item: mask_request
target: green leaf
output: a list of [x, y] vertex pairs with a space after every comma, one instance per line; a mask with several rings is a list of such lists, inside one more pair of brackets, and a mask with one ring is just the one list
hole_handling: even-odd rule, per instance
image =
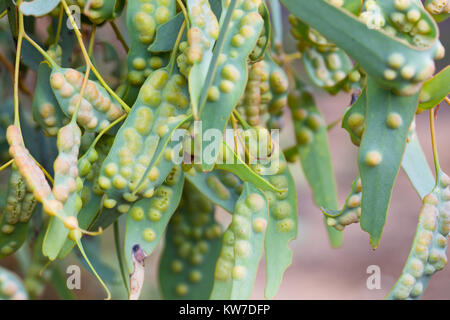
[[181, 12], [176, 15], [177, 16], [172, 17], [169, 21], [159, 26], [156, 33], [156, 37], [153, 43], [149, 46], [148, 50], [154, 53], [163, 52], [167, 52], [172, 51], [176, 42], [177, 37], [183, 23], [185, 21], [184, 14]]
[[[98, 81], [90, 79], [88, 83], [90, 90], [85, 90], [82, 101], [80, 105], [80, 111], [77, 115], [77, 123], [89, 132], [99, 132], [116, 120], [125, 113], [120, 105], [114, 102], [115, 101], [106, 90]], [[76, 104], [78, 100], [81, 89], [81, 83], [84, 78], [84, 71], [80, 72], [70, 68], [61, 68], [57, 67], [52, 70], [50, 78], [50, 85], [62, 111], [68, 118], [72, 117], [74, 113]], [[55, 86], [51, 80], [55, 78], [62, 80], [64, 88]], [[101, 95], [102, 99], [97, 98]], [[71, 76], [70, 80], [66, 80]], [[86, 114], [88, 117], [86, 120]]]
[[190, 183], [186, 183], [182, 204], [172, 218], [167, 231], [165, 244], [159, 266], [159, 282], [164, 299], [171, 299], [204, 300], [209, 298], [212, 289], [214, 278], [214, 265], [219, 255], [220, 247], [221, 226], [214, 220], [214, 205], [195, 190]]
[[[263, 174], [264, 178], [271, 183], [277, 188], [285, 190], [282, 192], [265, 191], [265, 195], [269, 202], [269, 219], [265, 241], [266, 277], [265, 297], [269, 299], [273, 298], [278, 290], [282, 280], [285, 271], [292, 262], [292, 252], [289, 246], [290, 241], [296, 238], [298, 227], [298, 219], [297, 194], [294, 181], [291, 174], [284, 156], [280, 149], [279, 145], [272, 139], [272, 149], [269, 159], [255, 161], [257, 162], [251, 165], [252, 169]], [[263, 141], [264, 137], [259, 135], [259, 141]]]
[[342, 7], [353, 14], [357, 16], [359, 16], [363, 6], [363, 0], [344, 0], [343, 6]]
[[[408, 140], [402, 162], [402, 167], [421, 198], [423, 198], [432, 188], [434, 184], [434, 178], [421, 147], [416, 132], [411, 130], [408, 134]], [[351, 138], [355, 145], [359, 146], [361, 141], [361, 137], [364, 131], [365, 125], [365, 117], [367, 106], [367, 101], [366, 90], [364, 89], [359, 97], [354, 104], [345, 111], [342, 123], [342, 127], [347, 130]]]
[[[179, 151], [174, 146], [181, 144], [171, 139], [173, 131], [190, 118], [186, 115], [190, 112], [187, 82], [174, 68], [171, 76], [165, 67], [155, 71], [149, 76], [140, 90], [139, 96], [123, 124], [118, 131], [112, 147], [102, 167], [100, 179], [105, 180], [106, 184], [100, 184], [109, 198], [114, 199], [118, 205], [132, 203], [143, 197], [150, 197], [156, 188], [162, 183], [173, 166]], [[113, 167], [119, 169], [126, 167], [129, 173], [126, 177], [120, 178], [126, 183], [117, 188], [110, 183], [113, 177], [106, 167]], [[144, 177], [149, 179], [138, 188]]]
[[[324, 0], [281, 0], [291, 13], [301, 20], [320, 32], [325, 37], [341, 48], [360, 64], [365, 71], [383, 87], [394, 89], [396, 93], [404, 95], [412, 95], [419, 90], [423, 81], [433, 73], [434, 69], [433, 59], [438, 54], [440, 43], [438, 39], [438, 28], [431, 18], [421, 7], [411, 2], [410, 5], [416, 8], [430, 27], [430, 40], [425, 47], [419, 47], [411, 44], [400, 38], [391, 36], [386, 32], [369, 28], [355, 16], [343, 9], [339, 8]], [[403, 62], [414, 68], [413, 78], [399, 76], [397, 72], [388, 71], [392, 62]], [[378, 2], [385, 9], [384, 14], [391, 14], [393, 1]], [[395, 61], [398, 56], [402, 57]]]
[[278, 187], [283, 187], [287, 186], [288, 192], [280, 195], [275, 194], [270, 191], [266, 191], [265, 194], [269, 201], [269, 207], [270, 213], [268, 227], [266, 232], [265, 245], [266, 269], [266, 279], [265, 296], [269, 299], [273, 298], [278, 290], [283, 278], [284, 272], [292, 262], [292, 252], [289, 246], [289, 242], [297, 237], [298, 221], [297, 194], [294, 181], [290, 172], [283, 154], [280, 151], [280, 169], [276, 175], [274, 175], [266, 178]]
[[422, 88], [419, 100], [419, 109], [420, 111], [431, 109], [438, 105], [446, 96], [450, 94], [450, 66], [447, 66], [441, 71], [432, 78], [425, 82]]
[[408, 97], [396, 96], [391, 92], [380, 87], [372, 78], [368, 76], [367, 83], [367, 104], [366, 125], [358, 155], [358, 160], [363, 189], [361, 225], [362, 229], [370, 234], [370, 242], [374, 248], [378, 247], [384, 225], [394, 183], [399, 169], [406, 144], [407, 134], [417, 108], [418, 94]]
[[407, 175], [412, 185], [422, 199], [429, 193], [431, 192], [435, 183], [435, 180], [422, 149], [417, 135], [414, 131], [406, 146], [404, 156], [403, 154], [402, 167]]
[[[104, 194], [98, 184], [98, 179], [101, 167], [104, 160], [112, 145], [114, 138], [106, 135], [99, 140], [94, 149], [91, 143], [91, 147], [88, 150], [78, 161], [78, 168], [80, 177], [83, 182], [83, 188], [79, 194], [82, 200], [83, 205], [77, 217], [80, 228], [88, 230], [102, 208], [102, 201]], [[64, 259], [72, 250], [76, 243], [71, 240], [67, 239], [58, 257], [60, 259]], [[111, 212], [107, 212], [111, 216], [114, 214]]]
[[[263, 21], [259, 14], [257, 5], [253, 2], [245, 11], [244, 3], [232, 0], [230, 2], [224, 1], [222, 15], [220, 21], [220, 33], [214, 50], [214, 54], [209, 67], [202, 93], [199, 105], [200, 119], [202, 122], [202, 130], [206, 132], [211, 129], [216, 130], [223, 134], [230, 116], [234, 108], [243, 94], [247, 80], [247, 58], [255, 45], [262, 28]], [[220, 146], [220, 139], [212, 139], [212, 141], [203, 141], [202, 146], [202, 158], [204, 155], [203, 149], [219, 150]], [[211, 155], [211, 159], [202, 159], [202, 167], [204, 171], [211, 171], [214, 167], [218, 154], [216, 152], [215, 155]], [[243, 24], [247, 25], [251, 30], [246, 38], [239, 34]], [[232, 19], [233, 13], [240, 9], [246, 13], [237, 19]], [[225, 57], [219, 62], [219, 57]]]
[[38, 17], [46, 15], [59, 5], [60, 1], [61, 0], [32, 0], [34, 1], [23, 2], [21, 3], [20, 8], [21, 12], [25, 15], [32, 15]]
[[158, 244], [172, 215], [177, 208], [181, 198], [184, 184], [184, 176], [181, 170], [181, 166], [178, 166], [177, 174], [174, 178], [167, 181], [157, 188], [153, 197], [149, 199], [144, 199], [137, 202], [131, 207], [127, 214], [127, 219], [124, 244], [125, 259], [127, 263], [129, 275], [134, 272], [132, 257], [132, 250], [135, 245], [139, 245], [147, 255], [150, 255]]
[[[290, 93], [288, 101], [293, 118], [294, 128], [296, 135], [297, 146], [303, 171], [308, 182], [312, 190], [315, 204], [319, 207], [323, 207], [334, 209], [338, 209], [337, 190], [331, 154], [329, 148], [327, 129], [325, 121], [316, 104], [312, 95], [298, 79], [296, 79], [296, 88]], [[327, 228], [332, 246], [337, 247], [342, 245], [343, 235], [327, 226]]]
[[222, 6], [221, 0], [209, 0], [209, 1], [211, 8], [215, 15], [218, 20], [221, 16]]
[[[224, 235], [222, 249], [215, 268], [215, 277], [213, 290], [211, 294], [211, 299], [220, 300], [226, 299], [237, 300], [249, 299], [250, 297], [261, 257], [263, 252], [265, 233], [269, 211], [267, 199], [262, 191], [250, 184], [246, 182], [242, 193], [236, 204], [231, 223]], [[230, 259], [232, 255], [234, 259]]]
[[[55, 168], [55, 174], [53, 187], [53, 191], [62, 186], [67, 187], [70, 182], [75, 183], [75, 190], [68, 190], [66, 201], [57, 200], [62, 204], [63, 208], [57, 211], [59, 217], [52, 216], [49, 221], [42, 248], [44, 255], [53, 261], [57, 258], [61, 251], [69, 234], [69, 229], [61, 219], [65, 219], [72, 216], [76, 217], [80, 211], [82, 202], [77, 191], [79, 180], [71, 176], [68, 172], [58, 171]], [[81, 131], [75, 122], [71, 122], [59, 130], [57, 139], [58, 151], [58, 155], [57, 159], [66, 161], [70, 164], [68, 169], [78, 158], [79, 149], [80, 145]], [[72, 149], [68, 150], [64, 145], [67, 141], [61, 139], [66, 139], [73, 142]], [[46, 201], [56, 200], [52, 192]]]

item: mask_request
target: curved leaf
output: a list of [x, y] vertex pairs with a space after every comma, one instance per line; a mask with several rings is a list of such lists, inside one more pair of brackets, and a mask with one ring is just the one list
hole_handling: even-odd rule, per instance
[[264, 193], [249, 183], [244, 183], [244, 189], [236, 204], [231, 223], [224, 235], [222, 249], [215, 268], [215, 273], [214, 286], [211, 295], [211, 299], [227, 299], [236, 300], [249, 299], [252, 290], [260, 260], [262, 255], [266, 228], [269, 211], [268, 207], [268, 203]]
[[418, 93], [409, 97], [400, 97], [387, 90], [381, 88], [372, 78], [368, 76], [367, 83], [367, 103], [366, 126], [362, 139], [358, 157], [359, 168], [363, 187], [361, 225], [362, 229], [370, 234], [370, 242], [374, 248], [378, 247], [384, 225], [393, 187], [402, 159], [406, 144], [407, 135], [417, 107]]
[[422, 88], [419, 100], [419, 110], [422, 111], [433, 108], [439, 104], [446, 96], [450, 94], [450, 66], [447, 66], [441, 71], [432, 78], [425, 82]]
[[[327, 130], [325, 120], [316, 105], [312, 94], [307, 91], [304, 85], [296, 78], [296, 88], [289, 94], [289, 106], [293, 115], [294, 127], [296, 134], [297, 147], [299, 152], [301, 164], [306, 178], [313, 192], [314, 201], [317, 206], [332, 209], [338, 209], [337, 190], [332, 161], [328, 140]], [[327, 229], [332, 246], [337, 247], [342, 244], [343, 236], [341, 233], [331, 228], [327, 225]]]

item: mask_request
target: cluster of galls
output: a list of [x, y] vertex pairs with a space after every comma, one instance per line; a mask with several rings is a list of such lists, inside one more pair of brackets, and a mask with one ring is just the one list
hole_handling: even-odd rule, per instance
[[287, 106], [287, 97], [289, 84], [287, 75], [281, 67], [279, 67], [266, 53], [266, 57], [262, 60], [254, 63], [249, 66], [249, 76], [244, 95], [238, 104], [237, 109], [240, 113], [251, 126], [261, 125], [265, 123], [269, 129], [280, 129], [282, 124], [283, 109]]
[[13, 164], [10, 178], [8, 186], [8, 192], [4, 209], [3, 215], [1, 219], [1, 233], [12, 237], [3, 238], [6, 241], [1, 241], [0, 246], [0, 256], [4, 256], [9, 255], [18, 249], [21, 244], [19, 239], [13, 237], [14, 232], [18, 223], [25, 224], [29, 221], [33, 213], [37, 203], [33, 194], [28, 189], [25, 181], [20, 174], [15, 164]]
[[[373, 28], [380, 29], [400, 41], [402, 41], [414, 46], [420, 50], [430, 50], [430, 58], [418, 68], [416, 62], [412, 61], [408, 61], [408, 56], [400, 52], [393, 52], [387, 59], [387, 66], [383, 73], [384, 79], [390, 81], [398, 80], [411, 82], [412, 83], [398, 90], [399, 94], [409, 95], [417, 91], [418, 85], [432, 76], [435, 70], [435, 66], [433, 59], [442, 59], [445, 54], [445, 50], [440, 41], [436, 40], [437, 32], [432, 18], [417, 4], [411, 0], [395, 0], [392, 5], [371, 0], [365, 3], [365, 10], [360, 16], [361, 20]], [[371, 26], [375, 15], [379, 17], [377, 26]]]
[[345, 204], [343, 209], [336, 215], [332, 216], [327, 216], [327, 225], [331, 226], [340, 231], [344, 230], [345, 227], [353, 223], [357, 223], [360, 221], [361, 213], [361, 205], [362, 187], [361, 180], [362, 179], [358, 178], [355, 183], [352, 192], [348, 197]]
[[289, 105], [291, 109], [293, 119], [296, 121], [295, 132], [296, 136], [296, 140], [298, 144], [302, 146], [306, 146], [314, 142], [314, 137], [317, 132], [322, 129], [326, 126], [325, 122], [322, 116], [316, 111], [308, 111], [308, 105], [307, 100], [312, 101], [312, 95], [307, 91], [293, 90], [289, 95]]
[[[179, 47], [181, 54], [177, 57], [177, 61], [180, 72], [188, 78], [192, 66], [197, 63], [202, 63], [202, 59], [206, 51], [209, 50], [212, 52], [212, 48], [219, 35], [219, 27], [217, 19], [211, 9], [209, 2], [206, 0], [200, 0], [196, 2], [192, 1], [188, 2], [188, 9], [190, 13], [191, 21], [191, 26], [187, 34], [187, 41], [181, 42]], [[210, 60], [205, 60], [207, 64]]]
[[[154, 181], [161, 181], [160, 171], [157, 167], [153, 167], [137, 191], [133, 194], [146, 171], [151, 161], [160, 139], [169, 132], [169, 124], [178, 120], [177, 116], [181, 116], [186, 111], [189, 104], [189, 100], [185, 93], [187, 84], [185, 78], [179, 74], [175, 74], [170, 77], [165, 69], [154, 71], [142, 87], [138, 98], [132, 110], [116, 136], [113, 146], [104, 162], [98, 182], [100, 186], [108, 195], [108, 199], [104, 201], [105, 207], [112, 208], [116, 206], [119, 195], [129, 202], [137, 201], [139, 195], [150, 199], [154, 193]], [[168, 147], [164, 152], [163, 157], [170, 162], [174, 156], [174, 151]]]
[[[127, 17], [129, 29], [131, 46], [128, 56], [128, 64], [129, 70], [128, 75], [128, 79], [131, 85], [138, 87], [143, 84], [146, 78], [150, 75], [152, 71], [161, 68], [164, 63], [163, 57], [152, 54], [146, 49], [154, 42], [156, 31], [158, 26], [167, 22], [175, 13], [175, 1], [169, 0], [154, 1], [150, 0], [141, 0], [129, 5], [127, 12]], [[130, 10], [131, 5], [136, 10]]]
[[[174, 194], [173, 187], [177, 184], [182, 183], [181, 178], [182, 178], [180, 166], [174, 166], [163, 184], [156, 189], [155, 194], [151, 199], [150, 202], [146, 202], [142, 203], [138, 202], [128, 211], [132, 219], [139, 222], [147, 218], [153, 223], [159, 222], [164, 214], [166, 213], [174, 200]], [[152, 228], [145, 228], [142, 232], [142, 239], [147, 242], [152, 242], [162, 235], [156, 233], [159, 231]]]
[[[257, 128], [255, 138], [258, 143], [258, 148], [254, 150], [250, 150], [253, 154], [250, 160], [250, 168], [255, 172], [261, 175], [269, 174], [264, 177], [274, 186], [282, 192], [265, 191], [265, 195], [268, 201], [270, 214], [276, 221], [276, 230], [282, 233], [288, 233], [294, 230], [296, 226], [293, 216], [297, 214], [296, 210], [291, 203], [292, 193], [296, 191], [291, 189], [289, 180], [291, 180], [290, 174], [287, 167], [287, 163], [278, 145], [272, 142], [270, 134], [268, 130], [264, 128]], [[266, 153], [267, 157], [258, 159], [258, 155]], [[251, 130], [251, 134], [246, 136], [253, 136], [255, 131]], [[255, 145], [253, 143], [249, 145]]]
[[239, 199], [236, 205], [230, 227], [223, 235], [221, 252], [216, 264], [214, 276], [216, 280], [220, 281], [239, 280], [243, 279], [247, 274], [247, 270], [245, 266], [245, 260], [249, 258], [254, 248], [252, 248], [252, 240], [255, 234], [265, 232], [267, 225], [267, 219], [260, 217], [255, 218], [265, 206], [265, 199], [258, 193], [250, 193], [244, 198]]
[[423, 198], [423, 205], [419, 214], [419, 223], [418, 228], [411, 251], [404, 269], [401, 276], [390, 294], [395, 299], [416, 299], [420, 297], [424, 291], [430, 276], [436, 272], [443, 269], [447, 262], [446, 250], [448, 242], [447, 238], [450, 231], [450, 188], [449, 190], [450, 178], [444, 173], [439, 182], [439, 186], [431, 193]]
[[174, 294], [182, 298], [189, 293], [190, 287], [201, 282], [204, 276], [201, 270], [206, 257], [211, 254], [211, 242], [218, 240], [222, 233], [220, 225], [214, 221], [214, 205], [210, 201], [203, 197], [198, 193], [191, 189], [186, 191], [179, 209], [172, 218], [170, 224], [172, 237], [166, 241], [172, 241], [176, 249], [176, 258], [171, 262], [170, 266], [171, 272], [175, 275], [182, 274], [186, 279], [177, 284], [174, 288]]
[[345, 52], [329, 41], [316, 30], [310, 27], [299, 20], [295, 16], [291, 15], [289, 21], [292, 27], [290, 32], [298, 42], [297, 46], [299, 51], [303, 54], [303, 59], [307, 72], [316, 85], [323, 87], [334, 93], [335, 87], [342, 87], [346, 90], [350, 90], [354, 86], [358, 87], [362, 76], [358, 70], [354, 70], [351, 61]]
[[80, 104], [80, 102], [80, 93], [84, 79], [83, 75], [78, 71], [70, 68], [62, 71], [54, 70], [50, 78], [50, 84], [61, 107], [66, 114], [70, 116], [74, 114], [79, 103], [79, 110], [77, 116], [77, 122], [82, 126], [89, 131], [100, 131], [106, 128], [115, 120], [124, 114], [123, 110], [120, 106], [113, 102], [107, 91], [97, 83], [89, 79]]

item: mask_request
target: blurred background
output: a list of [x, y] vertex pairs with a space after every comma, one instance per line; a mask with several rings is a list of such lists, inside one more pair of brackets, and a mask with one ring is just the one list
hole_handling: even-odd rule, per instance
[[[370, 247], [368, 234], [362, 231], [359, 225], [353, 224], [346, 228], [343, 247], [332, 250], [328, 241], [322, 214], [312, 201], [312, 194], [304, 177], [299, 163], [289, 165], [297, 185], [299, 209], [299, 237], [290, 244], [294, 254], [292, 265], [285, 274], [284, 280], [276, 299], [381, 299], [388, 293], [400, 274], [409, 253], [415, 232], [421, 202], [402, 170], [399, 174], [394, 189], [387, 219], [380, 245], [375, 251]], [[329, 139], [338, 188], [340, 205], [342, 205], [351, 188], [351, 184], [357, 174], [357, 148], [352, 144], [346, 131], [337, 126], [329, 132]], [[117, 266], [111, 227], [100, 238], [99, 249], [103, 257], [103, 264], [98, 270], [113, 290], [113, 297], [119, 299], [126, 298]], [[350, 94], [342, 93], [333, 97], [324, 91], [311, 86], [318, 104], [328, 123], [339, 119], [350, 102]], [[438, 112], [437, 129], [437, 137], [441, 166], [444, 171], [450, 172], [450, 150], [448, 142], [450, 135], [450, 110], [448, 104], [442, 103]], [[72, 264], [80, 265], [82, 269], [81, 289], [72, 291], [78, 299], [103, 299], [105, 295], [97, 280], [84, 268], [80, 260], [73, 257], [61, 262], [61, 270]], [[450, 299], [450, 268], [448, 267], [433, 276], [422, 299]], [[160, 299], [156, 275], [160, 251], [156, 250], [146, 265], [147, 272], [142, 299]], [[432, 166], [431, 145], [427, 112], [416, 116], [417, 132], [430, 164]], [[104, 48], [100, 42], [108, 42], [114, 46], [121, 60], [125, 58], [125, 54], [109, 26], [105, 25], [97, 31], [95, 53], [99, 55]], [[366, 284], [368, 276], [367, 267], [377, 265], [381, 271], [381, 289], [368, 290]], [[286, 110], [286, 117], [281, 139], [283, 149], [294, 144], [293, 128], [289, 118], [289, 110]], [[253, 299], [264, 299], [264, 265], [262, 261], [252, 296]], [[287, 20], [287, 12], [284, 12], [285, 32], [284, 46], [287, 53], [295, 52], [295, 43], [290, 35]], [[450, 21], [440, 24], [441, 41], [446, 49], [450, 51]], [[11, 257], [0, 261], [0, 265], [16, 270], [20, 273], [17, 258]], [[230, 220], [229, 214], [217, 210], [218, 219], [226, 225]], [[450, 63], [450, 52], [444, 59], [437, 62], [438, 71]], [[49, 286], [45, 291], [43, 299], [57, 298], [53, 289]], [[301, 63], [296, 63], [296, 67], [302, 79], [309, 83]], [[111, 61], [105, 64], [99, 64], [100, 71], [106, 71], [119, 61]], [[27, 79], [30, 88], [34, 88], [35, 73], [30, 72]], [[40, 30], [45, 36], [46, 19], [41, 19]], [[126, 34], [123, 16], [119, 26], [122, 32]], [[4, 173], [0, 173], [2, 181], [6, 181], [9, 176]]]

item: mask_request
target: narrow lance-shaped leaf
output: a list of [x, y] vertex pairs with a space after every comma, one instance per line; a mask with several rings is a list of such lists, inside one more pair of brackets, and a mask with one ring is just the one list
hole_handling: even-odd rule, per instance
[[269, 0], [271, 16], [271, 20], [273, 25], [273, 40], [275, 45], [284, 43], [283, 42], [283, 30], [282, 11], [281, 6], [279, 0]]
[[[90, 147], [86, 153], [79, 159], [78, 164], [79, 175], [83, 183], [83, 188], [79, 193], [83, 205], [77, 217], [80, 228], [87, 230], [97, 216], [102, 207], [102, 201], [104, 193], [100, 188], [98, 184], [98, 178], [101, 166], [106, 156], [110, 149], [114, 139], [112, 136], [105, 136], [100, 139], [96, 145], [96, 148]], [[65, 258], [72, 250], [75, 245], [74, 241], [67, 239], [58, 257], [60, 259]], [[94, 230], [98, 230], [98, 227], [91, 229]], [[107, 213], [113, 215], [112, 211]]]
[[[87, 85], [82, 98], [77, 116], [77, 123], [88, 131], [93, 132], [99, 132], [109, 126], [115, 120], [121, 117], [125, 112], [119, 104], [115, 103], [113, 99], [106, 90], [99, 82], [92, 80], [88, 80]], [[73, 116], [78, 102], [80, 98], [80, 94], [84, 78], [84, 74], [72, 68], [60, 68], [54, 66], [50, 78], [50, 85], [62, 111], [69, 117]]]
[[215, 277], [213, 290], [211, 294], [211, 299], [249, 299], [253, 286], [261, 257], [263, 252], [265, 233], [269, 211], [267, 200], [263, 192], [249, 183], [245, 183], [243, 192], [236, 204], [231, 223], [224, 236], [222, 250], [216, 265], [214, 277]]
[[283, 188], [287, 187], [287, 191], [279, 194], [267, 190], [265, 193], [269, 201], [269, 207], [270, 213], [268, 227], [266, 232], [265, 245], [266, 269], [266, 279], [265, 296], [270, 299], [274, 297], [280, 286], [285, 271], [292, 262], [292, 252], [289, 246], [289, 242], [297, 237], [298, 221], [297, 194], [294, 181], [290, 172], [283, 154], [280, 150], [279, 155], [279, 169], [277, 174], [267, 177], [268, 180], [278, 187]]
[[290, 241], [296, 238], [298, 227], [298, 219], [297, 196], [295, 184], [289, 169], [285, 158], [274, 135], [275, 139], [273, 139], [271, 134], [264, 128], [245, 130], [246, 144], [251, 169], [258, 173], [277, 188], [283, 190], [282, 192], [265, 191], [265, 195], [269, 203], [269, 217], [265, 241], [266, 275], [265, 297], [270, 299], [274, 297], [277, 292], [282, 281], [285, 270], [288, 268], [292, 261], [292, 252], [289, 246]]
[[105, 203], [107, 207], [112, 208], [116, 206], [123, 213], [128, 211], [127, 205], [134, 202], [143, 197], [150, 198], [158, 186], [162, 183], [173, 166], [175, 157], [178, 155], [170, 143], [178, 144], [178, 141], [171, 141], [172, 134], [176, 128], [187, 120], [187, 114], [190, 110], [186, 79], [174, 69], [171, 76], [166, 68], [154, 71], [147, 79], [141, 89], [138, 98], [123, 124], [117, 133], [112, 147], [102, 166], [99, 182], [100, 187], [104, 190], [110, 201]]
[[[260, 0], [253, 1], [249, 0], [239, 1], [235, 8], [236, 1], [222, 1], [222, 15], [220, 23], [220, 34], [214, 51], [214, 55], [209, 68], [199, 105], [200, 118], [203, 132], [215, 130], [223, 134], [231, 113], [237, 104], [244, 91], [247, 80], [247, 58], [256, 43], [264, 22], [258, 12]], [[204, 171], [211, 171], [214, 167], [218, 155], [216, 151], [220, 149], [220, 139], [214, 139], [210, 141], [202, 141], [202, 167]], [[211, 154], [206, 154], [208, 150], [212, 150]]]
[[[78, 194], [82, 187], [82, 182], [78, 175], [77, 161], [81, 137], [81, 131], [75, 123], [72, 122], [58, 131], [57, 144], [59, 153], [54, 163], [55, 178], [52, 193], [56, 201], [54, 205], [60, 210], [60, 217], [51, 217], [44, 237], [43, 246], [43, 254], [53, 261], [59, 254], [69, 234], [69, 227], [66, 222], [74, 221], [69, 219], [77, 216], [82, 206], [82, 201]], [[59, 219], [63, 218], [64, 222]]]
[[167, 231], [165, 244], [159, 266], [159, 282], [164, 299], [208, 299], [212, 289], [214, 278], [214, 265], [219, 255], [220, 249], [220, 237], [222, 233], [220, 225], [214, 220], [214, 205], [193, 188], [190, 183], [186, 183], [181, 206], [172, 218]]
[[187, 5], [188, 15], [191, 25], [187, 35], [189, 46], [187, 57], [188, 61], [193, 63], [188, 76], [189, 82], [189, 89], [192, 109], [194, 110], [194, 114], [197, 115], [202, 91], [204, 89], [206, 77], [213, 55], [213, 50], [215, 42], [219, 35], [219, 27], [217, 19], [212, 10], [207, 0], [188, 0]]
[[[409, 179], [421, 198], [423, 198], [432, 188], [434, 184], [434, 179], [424, 154], [420, 145], [419, 141], [412, 124], [409, 130], [407, 141], [408, 141], [402, 161], [402, 167]], [[366, 90], [364, 89], [358, 99], [345, 111], [342, 123], [342, 127], [347, 130], [350, 135], [352, 141], [355, 145], [359, 146], [361, 142], [361, 138], [365, 128], [365, 117], [367, 106], [367, 101]]]
[[447, 262], [446, 250], [448, 241], [448, 234], [450, 230], [450, 189], [449, 191], [450, 178], [441, 171], [435, 187], [431, 193], [424, 197], [422, 206], [419, 215], [419, 220], [417, 229], [410, 253], [400, 277], [386, 298], [389, 299], [419, 299], [422, 295], [427, 286], [432, 275], [444, 268]]
[[394, 183], [400, 167], [407, 139], [407, 134], [414, 117], [418, 101], [418, 93], [409, 97], [400, 97], [387, 90], [381, 88], [372, 78], [368, 77], [367, 82], [367, 102], [366, 125], [358, 155], [358, 160], [363, 189], [361, 227], [370, 234], [370, 241], [374, 249], [378, 246], [385, 222]]
[[[292, 114], [294, 123], [294, 128], [296, 135], [297, 146], [303, 171], [312, 190], [315, 204], [319, 207], [325, 207], [331, 209], [338, 209], [337, 190], [329, 147], [326, 124], [322, 115], [317, 107], [311, 94], [300, 81], [296, 78], [296, 87], [290, 94], [288, 99]], [[339, 247], [342, 243], [343, 235], [339, 232], [327, 225], [327, 229], [332, 247]]]
[[402, 167], [407, 175], [412, 185], [417, 192], [421, 199], [422, 199], [432, 190], [435, 183], [435, 180], [426, 159], [421, 146], [417, 135], [415, 131], [413, 131], [406, 146], [404, 156], [403, 154]]

